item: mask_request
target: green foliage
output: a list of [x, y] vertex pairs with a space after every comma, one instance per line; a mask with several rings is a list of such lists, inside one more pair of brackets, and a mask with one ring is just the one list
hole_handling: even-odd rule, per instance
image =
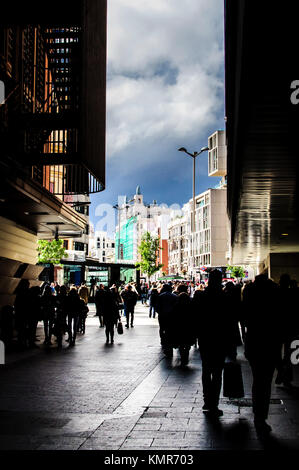
[[227, 271], [228, 269], [231, 273], [231, 277], [234, 278], [244, 278], [245, 276], [245, 270], [240, 266], [235, 266], [227, 265]]
[[136, 269], [140, 270], [148, 275], [149, 278], [156, 272], [160, 270], [163, 266], [162, 264], [157, 264], [158, 252], [163, 248], [160, 248], [159, 243], [160, 242], [159, 237], [153, 236], [148, 232], [143, 234], [141, 242], [138, 248], [138, 250], [141, 256], [141, 261], [136, 264]]
[[37, 247], [38, 255], [38, 262], [46, 264], [48, 263], [50, 264], [59, 265], [62, 258], [69, 257], [63, 245], [63, 240], [54, 240], [50, 241], [46, 240], [38, 240], [38, 249]]

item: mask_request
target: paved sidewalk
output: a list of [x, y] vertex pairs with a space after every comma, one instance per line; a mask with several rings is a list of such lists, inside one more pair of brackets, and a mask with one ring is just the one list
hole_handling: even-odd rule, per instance
[[[268, 442], [261, 442], [256, 436], [250, 404], [251, 390], [251, 376], [247, 361], [243, 357], [241, 347], [239, 358], [242, 365], [246, 394], [245, 399], [231, 403], [226, 398], [220, 401], [225, 415], [215, 422], [208, 419], [202, 412], [201, 362], [198, 348], [192, 348], [188, 367], [181, 368], [177, 350], [172, 360], [164, 358], [160, 348], [157, 319], [148, 319], [148, 308], [138, 304], [135, 317], [135, 327], [124, 331], [123, 335], [115, 335], [115, 344], [106, 346], [104, 329], [99, 327], [98, 318], [93, 316], [95, 306], [91, 305], [87, 324], [86, 335], [79, 335], [75, 348], [68, 348], [66, 342], [62, 350], [58, 350], [54, 344], [48, 351], [42, 346], [38, 349], [22, 353], [15, 353], [7, 355], [7, 365], [0, 367], [0, 449], [59, 450], [212, 450], [299, 449], [299, 423], [298, 388], [291, 391], [273, 386], [272, 402], [269, 421], [273, 428], [273, 435]], [[297, 378], [295, 385], [299, 386], [298, 368], [294, 368]]]

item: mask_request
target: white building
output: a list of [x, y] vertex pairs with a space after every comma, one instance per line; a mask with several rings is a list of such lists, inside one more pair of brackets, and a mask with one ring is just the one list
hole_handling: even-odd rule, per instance
[[94, 236], [93, 248], [92, 252], [93, 258], [96, 258], [100, 262], [107, 263], [111, 263], [115, 262], [115, 242], [114, 238], [109, 237], [107, 232], [103, 231], [95, 231]]
[[115, 260], [124, 263], [126, 262], [135, 263], [140, 260], [140, 255], [138, 252], [138, 247], [141, 242], [142, 236], [145, 232], [149, 232], [153, 235], [159, 236], [161, 247], [163, 247], [159, 255], [158, 262], [164, 265], [161, 271], [168, 273], [168, 232], [167, 227], [170, 220], [170, 214], [172, 210], [165, 205], [158, 205], [156, 200], [149, 204], [145, 203], [139, 186], [137, 186], [135, 195], [128, 202], [127, 198], [123, 203], [118, 205], [118, 222], [116, 228], [116, 245]]
[[189, 242], [188, 209], [187, 203], [183, 208], [181, 215], [175, 215], [172, 219], [168, 225], [169, 238], [168, 243], [168, 258], [169, 274], [174, 275], [186, 275], [189, 271]]

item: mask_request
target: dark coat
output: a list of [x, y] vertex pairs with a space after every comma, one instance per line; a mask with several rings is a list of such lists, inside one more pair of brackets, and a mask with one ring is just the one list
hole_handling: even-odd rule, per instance
[[194, 308], [196, 327], [200, 350], [212, 358], [225, 357], [231, 349], [234, 343], [234, 321], [232, 313], [230, 309], [228, 298], [220, 287], [211, 288], [207, 287], [200, 296], [193, 300], [193, 304]]
[[149, 296], [150, 302], [150, 306], [156, 308], [158, 304], [158, 301], [159, 293], [157, 289], [152, 289], [150, 292]]
[[195, 320], [195, 316], [192, 303], [190, 298], [187, 293], [182, 293], [178, 295], [177, 299], [168, 328], [166, 328], [166, 333], [168, 337], [168, 341], [171, 346], [176, 348], [183, 346], [190, 346], [196, 343], [196, 339]]
[[157, 309], [159, 321], [171, 321], [173, 312], [176, 305], [178, 301], [178, 296], [170, 292], [164, 292], [159, 295], [157, 305]]
[[103, 306], [104, 304], [105, 294], [105, 290], [103, 289], [97, 289], [95, 295], [95, 301], [96, 309], [96, 313], [99, 317], [99, 314], [102, 315]]
[[123, 300], [126, 307], [130, 309], [134, 308], [135, 304], [136, 305], [138, 298], [137, 294], [133, 291], [128, 290], [124, 290], [121, 292], [121, 296]]
[[118, 306], [113, 295], [110, 291], [104, 291], [104, 294], [102, 306], [103, 322], [105, 326], [110, 326], [117, 323], [120, 318]]
[[245, 315], [246, 336], [245, 339], [245, 357], [251, 361], [255, 360], [273, 363], [280, 360], [282, 344], [285, 336], [286, 328], [286, 322], [284, 317], [284, 313], [280, 311], [280, 301], [279, 290], [276, 284], [270, 280], [266, 279], [262, 276], [257, 276], [255, 281], [244, 289], [243, 296], [243, 307]]

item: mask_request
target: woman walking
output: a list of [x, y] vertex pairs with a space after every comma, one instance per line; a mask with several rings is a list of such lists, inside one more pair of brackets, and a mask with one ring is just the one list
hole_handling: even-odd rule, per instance
[[44, 344], [47, 346], [51, 345], [51, 340], [55, 318], [55, 298], [51, 286], [47, 285], [46, 284], [43, 294], [41, 298], [42, 316], [44, 325], [44, 329], [45, 337]]
[[69, 342], [69, 346], [74, 346], [75, 344], [80, 313], [81, 309], [81, 303], [79, 295], [77, 289], [72, 288], [68, 296], [67, 308], [68, 314], [68, 322]]
[[149, 318], [153, 317], [154, 318], [155, 318], [158, 301], [159, 294], [158, 289], [154, 286], [153, 286], [149, 293], [150, 310], [149, 311]]
[[103, 321], [105, 328], [106, 340], [106, 344], [109, 344], [109, 336], [110, 338], [110, 343], [113, 344], [114, 342], [114, 328], [120, 318], [118, 306], [113, 295], [109, 289], [105, 290], [105, 296], [103, 306]]

